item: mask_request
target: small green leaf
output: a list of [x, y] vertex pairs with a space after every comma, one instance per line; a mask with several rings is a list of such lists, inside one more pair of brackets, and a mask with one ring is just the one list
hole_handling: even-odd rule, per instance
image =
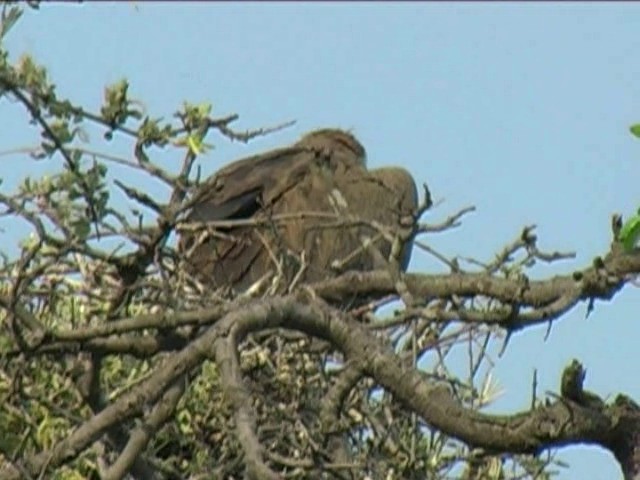
[[189, 135], [187, 139], [187, 144], [189, 148], [194, 155], [198, 155], [201, 151], [201, 143], [200, 139], [197, 138], [192, 135]]
[[90, 223], [83, 219], [77, 219], [71, 223], [71, 225], [73, 232], [80, 240], [84, 240], [89, 235], [90, 231]]
[[4, 37], [20, 18], [24, 12], [18, 6], [14, 6], [5, 11], [1, 22], [0, 23], [0, 38]]
[[630, 127], [630, 132], [636, 137], [640, 138], [640, 124], [635, 124]]
[[623, 244], [625, 251], [629, 252], [629, 251], [633, 250], [636, 245], [640, 239], [640, 209], [637, 214], [628, 219], [623, 225], [619, 235], [619, 239]]
[[186, 146], [191, 153], [195, 155], [199, 155], [205, 153], [214, 147], [213, 145], [203, 142], [201, 135], [197, 134], [190, 134], [177, 139], [173, 143], [174, 145], [179, 146]]

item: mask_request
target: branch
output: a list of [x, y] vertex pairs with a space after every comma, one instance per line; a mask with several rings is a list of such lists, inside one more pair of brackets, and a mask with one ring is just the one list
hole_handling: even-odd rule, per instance
[[237, 345], [238, 329], [233, 327], [228, 338], [219, 338], [214, 345], [214, 358], [220, 369], [221, 383], [226, 393], [227, 401], [234, 411], [235, 421], [238, 438], [244, 450], [247, 473], [247, 478], [251, 480], [276, 480], [282, 478], [267, 466], [264, 460], [262, 447], [256, 433], [256, 421], [249, 392], [242, 382], [242, 374], [240, 370]]
[[[364, 326], [336, 310], [316, 302], [311, 305], [300, 304], [290, 297], [261, 301], [252, 316], [245, 315], [238, 318], [236, 344], [250, 331], [278, 326], [297, 329], [331, 342], [344, 352], [354, 367], [367, 373], [394, 395], [398, 400], [417, 413], [432, 426], [469, 444], [495, 452], [536, 453], [545, 449], [580, 442], [598, 444], [610, 449], [612, 442], [620, 441], [619, 423], [620, 401], [606, 409], [594, 409], [592, 404], [582, 405], [571, 399], [563, 399], [540, 409], [507, 416], [487, 415], [463, 408], [446, 386], [431, 384], [419, 370], [405, 365], [391, 350], [370, 334]], [[638, 409], [632, 410], [630, 415], [638, 415]]]
[[[613, 249], [603, 258], [597, 257], [592, 266], [567, 275], [558, 275], [545, 280], [528, 280], [525, 276], [519, 281], [486, 273], [418, 274], [406, 274], [405, 281], [413, 297], [425, 303], [436, 298], [447, 299], [453, 297], [470, 298], [479, 296], [488, 297], [502, 302], [506, 307], [501, 314], [458, 310], [461, 320], [498, 324], [511, 330], [516, 330], [557, 318], [581, 301], [595, 299], [610, 300], [628, 282], [631, 275], [640, 273], [640, 251], [628, 254]], [[349, 272], [335, 278], [315, 283], [309, 286], [318, 296], [331, 303], [355, 296], [369, 296], [378, 298], [395, 293], [395, 284], [387, 271]], [[532, 312], [518, 313], [521, 307], [532, 307]], [[456, 319], [448, 314], [446, 319]]]
[[63, 144], [47, 122], [41, 114], [39, 110], [20, 89], [20, 87], [12, 82], [4, 76], [0, 76], [0, 84], [5, 89], [13, 94], [27, 109], [30, 113], [32, 117], [41, 127], [46, 134], [53, 142], [57, 150], [59, 150], [64, 159], [67, 166], [77, 179], [82, 189], [94, 224], [97, 232], [99, 220], [92, 197], [91, 190], [79, 170], [69, 151]]
[[143, 452], [152, 437], [173, 414], [178, 403], [184, 392], [185, 387], [185, 383], [184, 379], [178, 379], [171, 388], [169, 388], [142, 424], [132, 431], [129, 437], [129, 440], [115, 462], [105, 471], [101, 473], [101, 480], [118, 480], [123, 479]]
[[[99, 438], [116, 422], [123, 422], [142, 413], [144, 405], [156, 402], [173, 383], [212, 355], [211, 346], [215, 345], [215, 357], [222, 369], [226, 394], [234, 404], [240, 438], [251, 442], [245, 445], [247, 454], [252, 456], [254, 475], [266, 474], [268, 478], [279, 478], [264, 465], [248, 408], [250, 404], [237, 365], [238, 347], [249, 333], [260, 330], [278, 328], [294, 329], [328, 341], [345, 354], [354, 371], [366, 373], [432, 426], [469, 444], [495, 452], [536, 453], [544, 449], [577, 442], [594, 443], [613, 449], [629, 431], [619, 425], [620, 402], [608, 407], [581, 402], [581, 371], [565, 375], [561, 391], [568, 396], [542, 408], [509, 416], [487, 415], [464, 408], [446, 385], [433, 383], [421, 372], [406, 362], [364, 326], [350, 317], [318, 300], [311, 300], [303, 304], [300, 295], [256, 300], [240, 309], [231, 311], [181, 351], [171, 357], [147, 379], [134, 387], [77, 429], [50, 451], [40, 453], [20, 466], [35, 475], [45, 466], [54, 467], [75, 456]], [[0, 472], [3, 479], [20, 478], [19, 467]], [[638, 414], [633, 408], [628, 408], [628, 415]]]

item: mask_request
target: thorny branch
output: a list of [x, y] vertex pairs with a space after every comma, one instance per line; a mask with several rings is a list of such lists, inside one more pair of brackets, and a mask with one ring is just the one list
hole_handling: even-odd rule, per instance
[[[562, 392], [565, 398], [544, 407], [510, 416], [485, 415], [464, 408], [445, 385], [431, 383], [415, 368], [404, 365], [388, 346], [368, 333], [365, 326], [322, 302], [289, 296], [255, 301], [241, 310], [229, 313], [188, 346], [167, 361], [145, 381], [133, 388], [80, 427], [51, 451], [40, 454], [22, 467], [35, 474], [47, 463], [51, 467], [73, 456], [97, 439], [111, 424], [142, 413], [143, 404], [153, 402], [176, 380], [212, 354], [212, 345], [223, 372], [223, 385], [227, 390], [228, 400], [236, 408], [236, 424], [246, 450], [250, 478], [280, 478], [264, 464], [250, 406], [249, 393], [243, 383], [239, 367], [238, 348], [249, 332], [279, 327], [298, 330], [330, 342], [342, 351], [356, 369], [372, 377], [433, 426], [470, 444], [494, 451], [533, 453], [552, 446], [563, 445], [576, 440], [608, 446], [614, 443], [621, 399], [608, 408], [599, 400], [580, 394], [581, 385], [572, 380], [572, 374], [564, 372]], [[542, 431], [538, 428], [541, 423], [556, 423], [563, 426]], [[3, 478], [19, 478], [18, 470], [9, 470]], [[637, 408], [632, 414], [638, 416]]]
[[[619, 253], [615, 249], [593, 265], [570, 275], [559, 276], [543, 281], [529, 281], [523, 286], [493, 274], [494, 268], [488, 268], [482, 273], [458, 273], [446, 275], [409, 274], [404, 278], [413, 296], [425, 303], [424, 307], [410, 307], [402, 314], [406, 317], [421, 318], [430, 322], [465, 322], [495, 324], [507, 329], [524, 328], [542, 319], [549, 321], [582, 300], [593, 298], [610, 299], [621, 287], [629, 274], [640, 270], [640, 255]], [[253, 468], [265, 475], [275, 475], [264, 462], [247, 400], [249, 394], [242, 382], [235, 354], [248, 331], [241, 320], [224, 320], [231, 312], [254, 319], [255, 311], [280, 311], [279, 315], [287, 315], [295, 303], [287, 303], [285, 308], [266, 299], [249, 304], [247, 299], [232, 303], [223, 303], [210, 309], [182, 312], [162, 312], [120, 319], [114, 318], [108, 323], [79, 329], [41, 332], [40, 343], [31, 347], [31, 354], [86, 350], [113, 353], [124, 351], [119, 347], [108, 348], [108, 342], [121, 343], [129, 336], [128, 343], [141, 345], [149, 338], [130, 336], [137, 331], [210, 325], [227, 333], [218, 340], [221, 346], [214, 358], [222, 366], [228, 364], [231, 369], [223, 378], [222, 386], [236, 399], [231, 402], [239, 408], [239, 434], [249, 451], [244, 452], [256, 461]], [[74, 456], [109, 427], [108, 422], [118, 422], [141, 412], [129, 398], [143, 398], [152, 403], [175, 379], [212, 355], [199, 345], [212, 345], [213, 338], [202, 336], [189, 344], [185, 337], [182, 353], [167, 364], [151, 379], [137, 388], [141, 393], [132, 392], [99, 414], [108, 421], [93, 420], [68, 439], [74, 447], [62, 445], [45, 457], [62, 460]], [[397, 398], [405, 398], [377, 376], [371, 366], [379, 363], [382, 370], [387, 360], [397, 362], [391, 350], [375, 351], [375, 362], [370, 352], [365, 360], [355, 361], [373, 346], [368, 346], [357, 354], [350, 353], [350, 344], [344, 337], [375, 340], [365, 329], [370, 329], [334, 311], [329, 314], [324, 303], [323, 313], [304, 328], [305, 332], [328, 340], [347, 355], [349, 362], [342, 381], [335, 383], [325, 405], [333, 405], [323, 415], [325, 425], [334, 424], [336, 410], [356, 383], [365, 375], [372, 375], [377, 382], [390, 389]], [[388, 271], [366, 273], [349, 273], [332, 280], [309, 286], [317, 299], [331, 300], [337, 295], [355, 291], [365, 294], [386, 295], [395, 292], [393, 277]], [[502, 315], [494, 311], [476, 312], [461, 307], [459, 303], [450, 309], [428, 307], [434, 299], [446, 300], [454, 295], [463, 299], [484, 296], [495, 298], [505, 305], [517, 304], [531, 307], [531, 311], [521, 313], [511, 310]], [[488, 444], [487, 439], [475, 440], [466, 437], [464, 432], [458, 435], [452, 425], [440, 425], [431, 421], [432, 425], [468, 442], [492, 449], [514, 451], [512, 446], [498, 447]], [[37, 322], [26, 309], [13, 307], [10, 298], [2, 297], [1, 304], [26, 326]], [[337, 335], [330, 335], [320, 327], [322, 318], [335, 326], [337, 317], [345, 324]], [[553, 438], [553, 442], [537, 444], [536, 449], [561, 444], [561, 439]], [[420, 413], [428, 421], [434, 413], [422, 405]], [[273, 328], [281, 324], [269, 321], [260, 328]], [[41, 468], [43, 464], [36, 460], [32, 465]], [[114, 465], [109, 471], [116, 471], [122, 467]], [[163, 349], [147, 351], [151, 355]], [[126, 411], [117, 406], [127, 404]], [[531, 445], [521, 451], [531, 451]], [[301, 305], [296, 299], [296, 309]], [[502, 431], [498, 437], [505, 438]]]

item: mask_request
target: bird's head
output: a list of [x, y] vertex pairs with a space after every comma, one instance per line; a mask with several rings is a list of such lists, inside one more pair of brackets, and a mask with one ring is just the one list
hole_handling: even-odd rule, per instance
[[366, 151], [360, 142], [350, 133], [346, 131], [338, 129], [327, 128], [313, 131], [303, 136], [300, 140], [297, 145], [309, 148], [326, 149], [337, 151], [342, 151], [356, 158], [361, 165], [366, 166]]

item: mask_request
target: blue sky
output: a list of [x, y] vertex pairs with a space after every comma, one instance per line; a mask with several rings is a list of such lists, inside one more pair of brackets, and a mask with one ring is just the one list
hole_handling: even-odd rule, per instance
[[[446, 201], [426, 218], [437, 220], [471, 203], [479, 208], [458, 230], [425, 240], [444, 253], [488, 259], [526, 224], [537, 223], [541, 248], [578, 251], [578, 259], [550, 268], [536, 268], [537, 277], [585, 266], [597, 254], [605, 253], [610, 241], [610, 216], [613, 212], [632, 213], [639, 207], [640, 143], [628, 133], [629, 125], [640, 120], [640, 6], [631, 3], [509, 4], [434, 3], [308, 4], [127, 3], [94, 5], [42, 4], [40, 12], [27, 14], [6, 41], [14, 59], [26, 51], [47, 66], [60, 92], [76, 102], [99, 108], [104, 85], [127, 76], [132, 95], [143, 101], [152, 116], [172, 114], [183, 100], [211, 102], [217, 114], [240, 113], [239, 128], [263, 127], [295, 118], [295, 127], [245, 145], [212, 138], [217, 149], [202, 161], [207, 174], [234, 158], [292, 142], [309, 129], [332, 126], [351, 128], [367, 148], [370, 166], [399, 164], [409, 169], [419, 182], [427, 181], [435, 198]], [[556, 390], [561, 369], [575, 356], [587, 366], [587, 387], [606, 397], [622, 391], [640, 400], [637, 368], [638, 310], [640, 291], [630, 286], [611, 303], [597, 303], [595, 312], [586, 320], [584, 304], [556, 324], [546, 343], [543, 328], [516, 334], [495, 373], [507, 392], [494, 408], [508, 413], [528, 406], [532, 369], [538, 369], [539, 391]], [[561, 457], [573, 465], [560, 478], [606, 480], [621, 476], [610, 454], [596, 448], [574, 447], [562, 450]], [[37, 138], [20, 106], [0, 100], [0, 151], [33, 144]], [[0, 175], [9, 186], [28, 173], [36, 175], [51, 167], [16, 156], [2, 156]], [[411, 270], [433, 271], [436, 266], [424, 253], [415, 253]], [[1, 234], [3, 245], [17, 241], [16, 228]], [[178, 165], [174, 154], [161, 157], [165, 165]], [[113, 149], [130, 152], [116, 141]], [[153, 193], [163, 193], [157, 186], [147, 186]]]

